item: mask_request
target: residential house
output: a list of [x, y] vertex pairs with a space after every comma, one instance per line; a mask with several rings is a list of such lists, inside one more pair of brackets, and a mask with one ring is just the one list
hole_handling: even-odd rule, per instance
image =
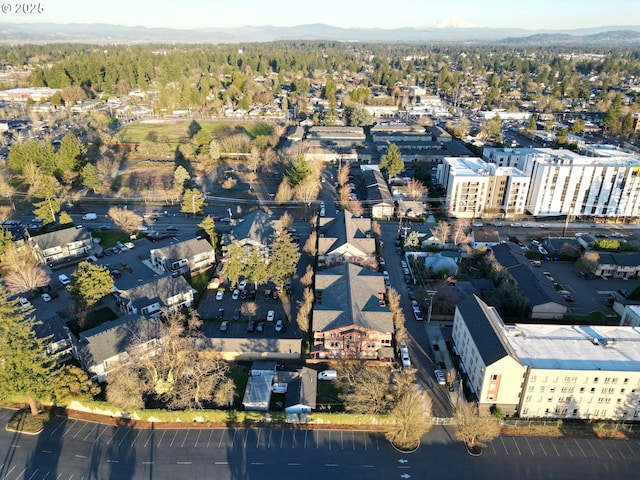
[[276, 236], [277, 232], [282, 231], [282, 225], [279, 219], [275, 219], [268, 214], [261, 210], [256, 210], [241, 218], [233, 227], [229, 234], [224, 235], [222, 241], [223, 247], [235, 242], [249, 249], [256, 246], [262, 253], [267, 261], [269, 257], [269, 248]]
[[563, 253], [563, 249], [566, 251], [573, 249], [580, 254], [583, 248], [579, 241], [573, 237], [547, 237], [542, 240], [542, 245], [551, 257], [558, 257]]
[[76, 228], [72, 227], [65, 229], [56, 231], [32, 237], [31, 240], [42, 263], [52, 264], [53, 263], [61, 263], [78, 259], [86, 255], [93, 246], [93, 239], [90, 231], [86, 228]]
[[617, 252], [611, 253], [599, 252], [599, 257], [598, 264], [595, 270], [594, 274], [598, 276], [627, 279], [633, 277], [638, 277], [640, 274], [640, 254], [636, 252]]
[[569, 310], [568, 304], [556, 291], [551, 281], [546, 278], [538, 269], [534, 269], [519, 246], [511, 242], [506, 242], [493, 247], [493, 253], [497, 263], [511, 278], [519, 292], [529, 303], [531, 307], [531, 319], [561, 319]]
[[174, 275], [189, 274], [197, 273], [215, 265], [215, 251], [212, 245], [204, 238], [199, 237], [192, 239], [178, 242], [162, 248], [150, 250], [150, 261], [154, 266]]
[[254, 361], [252, 364], [242, 402], [244, 409], [248, 411], [268, 411], [271, 397], [273, 382], [276, 372], [276, 361]]
[[375, 259], [376, 253], [376, 245], [372, 233], [372, 226], [371, 219], [354, 217], [350, 212], [341, 210], [332, 218], [326, 218], [319, 228], [318, 251], [319, 264], [333, 264], [354, 259], [358, 259], [362, 262]]
[[285, 397], [285, 412], [288, 414], [308, 414], [316, 409], [316, 404], [318, 375], [317, 371], [306, 367], [302, 367], [294, 372], [286, 372], [280, 371], [276, 373], [276, 382], [286, 382], [287, 386]]
[[471, 247], [475, 249], [484, 248], [490, 248], [500, 243], [500, 236], [498, 230], [484, 229], [473, 228], [471, 232]]
[[388, 187], [387, 183], [377, 165], [361, 165], [363, 180], [366, 190], [367, 204], [371, 210], [371, 217], [389, 220], [394, 214], [394, 202]]
[[153, 278], [145, 282], [128, 289], [118, 291], [117, 302], [121, 310], [126, 314], [134, 314], [148, 316], [159, 314], [165, 308], [171, 311], [179, 310], [184, 307], [189, 307], [193, 305], [195, 291], [182, 276], [173, 277], [170, 274], [162, 277]]
[[452, 335], [456, 350], [461, 357], [460, 371], [469, 372], [462, 375], [463, 382], [472, 385], [481, 409], [500, 407], [508, 415], [516, 415], [522, 418], [557, 418], [628, 421], [640, 418], [640, 329], [627, 326], [606, 326], [523, 324], [505, 325], [496, 311], [476, 297], [471, 297], [457, 305]]
[[397, 200], [397, 206], [396, 215], [399, 217], [418, 218], [424, 216], [426, 212], [424, 204], [420, 201], [408, 200], [402, 198]]
[[160, 346], [160, 318], [146, 318], [136, 314], [131, 314], [113, 321], [106, 322], [99, 326], [80, 333], [79, 340], [74, 348], [76, 357], [84, 369], [91, 374], [96, 381], [103, 382], [108, 375], [131, 356], [138, 356], [152, 353]]
[[47, 356], [54, 358], [57, 364], [61, 364], [72, 358], [73, 338], [68, 327], [62, 319], [55, 313], [50, 312], [43, 315], [36, 313], [38, 321], [34, 323], [33, 328], [36, 337], [43, 341], [45, 346]]
[[350, 263], [345, 263], [316, 273], [316, 279], [313, 318], [313, 344], [310, 352], [317, 358], [345, 358], [378, 359], [383, 349], [391, 346], [394, 328], [391, 312], [384, 299], [385, 289], [384, 280], [381, 274]]

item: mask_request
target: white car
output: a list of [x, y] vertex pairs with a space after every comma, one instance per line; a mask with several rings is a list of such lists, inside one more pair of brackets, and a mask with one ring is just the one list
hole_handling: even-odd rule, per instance
[[232, 300], [237, 300], [239, 299], [240, 291], [241, 290], [235, 289], [232, 294]]
[[243, 290], [245, 290], [247, 282], [244, 279], [240, 281], [238, 285], [238, 289], [242, 291]]
[[274, 321], [275, 317], [275, 311], [271, 310], [269, 310], [267, 314], [266, 320], [269, 322], [270, 322]]
[[221, 288], [217, 291], [215, 299], [219, 301], [223, 299], [225, 290], [224, 288]]
[[126, 242], [125, 244], [124, 242], [124, 246], [128, 248], [126, 249], [133, 249], [135, 247], [134, 243], [130, 242]]
[[275, 325], [275, 331], [277, 332], [281, 332], [283, 329], [283, 321], [282, 319], [278, 319]]
[[444, 374], [441, 370], [437, 369], [435, 371], [434, 369], [434, 374], [439, 385], [445, 385], [446, 383], [445, 375]]
[[400, 346], [400, 355], [403, 368], [407, 368], [411, 367], [411, 361], [409, 355], [408, 347], [404, 341], [401, 341]]
[[41, 297], [44, 302], [50, 302], [52, 300], [51, 296], [47, 293], [43, 293], [42, 295], [41, 293]]
[[70, 280], [68, 276], [64, 274], [60, 274], [58, 277], [59, 280], [62, 285], [66, 287], [66, 286], [70, 284]]
[[23, 309], [27, 309], [32, 308], [32, 304], [31, 303], [27, 298], [23, 297], [21, 297], [19, 301], [20, 305]]

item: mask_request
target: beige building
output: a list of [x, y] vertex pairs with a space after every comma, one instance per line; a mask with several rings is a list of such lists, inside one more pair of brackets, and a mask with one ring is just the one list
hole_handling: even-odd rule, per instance
[[457, 305], [452, 336], [466, 372], [462, 377], [469, 382], [481, 408], [501, 407], [506, 414], [529, 418], [568, 418], [634, 420], [640, 418], [640, 329], [635, 327], [523, 324], [505, 325], [495, 309], [473, 295]]

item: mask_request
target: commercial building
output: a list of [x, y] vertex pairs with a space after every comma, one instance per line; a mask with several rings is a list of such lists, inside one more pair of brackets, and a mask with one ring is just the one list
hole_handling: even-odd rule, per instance
[[488, 305], [475, 295], [457, 304], [454, 320], [453, 339], [462, 363], [459, 369], [466, 372], [462, 380], [467, 382], [467, 391], [475, 392], [480, 409], [499, 407], [508, 415], [516, 415], [526, 418], [566, 418], [632, 420], [640, 417], [640, 328], [635, 327], [526, 324], [505, 325], [494, 307]]

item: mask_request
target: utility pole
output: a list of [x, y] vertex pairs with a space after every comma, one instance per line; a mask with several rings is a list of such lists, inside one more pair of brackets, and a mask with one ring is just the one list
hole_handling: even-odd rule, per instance
[[428, 295], [429, 303], [427, 319], [428, 324], [430, 324], [431, 320], [432, 311], [433, 299], [438, 292], [434, 290], [426, 290], [426, 294]]

